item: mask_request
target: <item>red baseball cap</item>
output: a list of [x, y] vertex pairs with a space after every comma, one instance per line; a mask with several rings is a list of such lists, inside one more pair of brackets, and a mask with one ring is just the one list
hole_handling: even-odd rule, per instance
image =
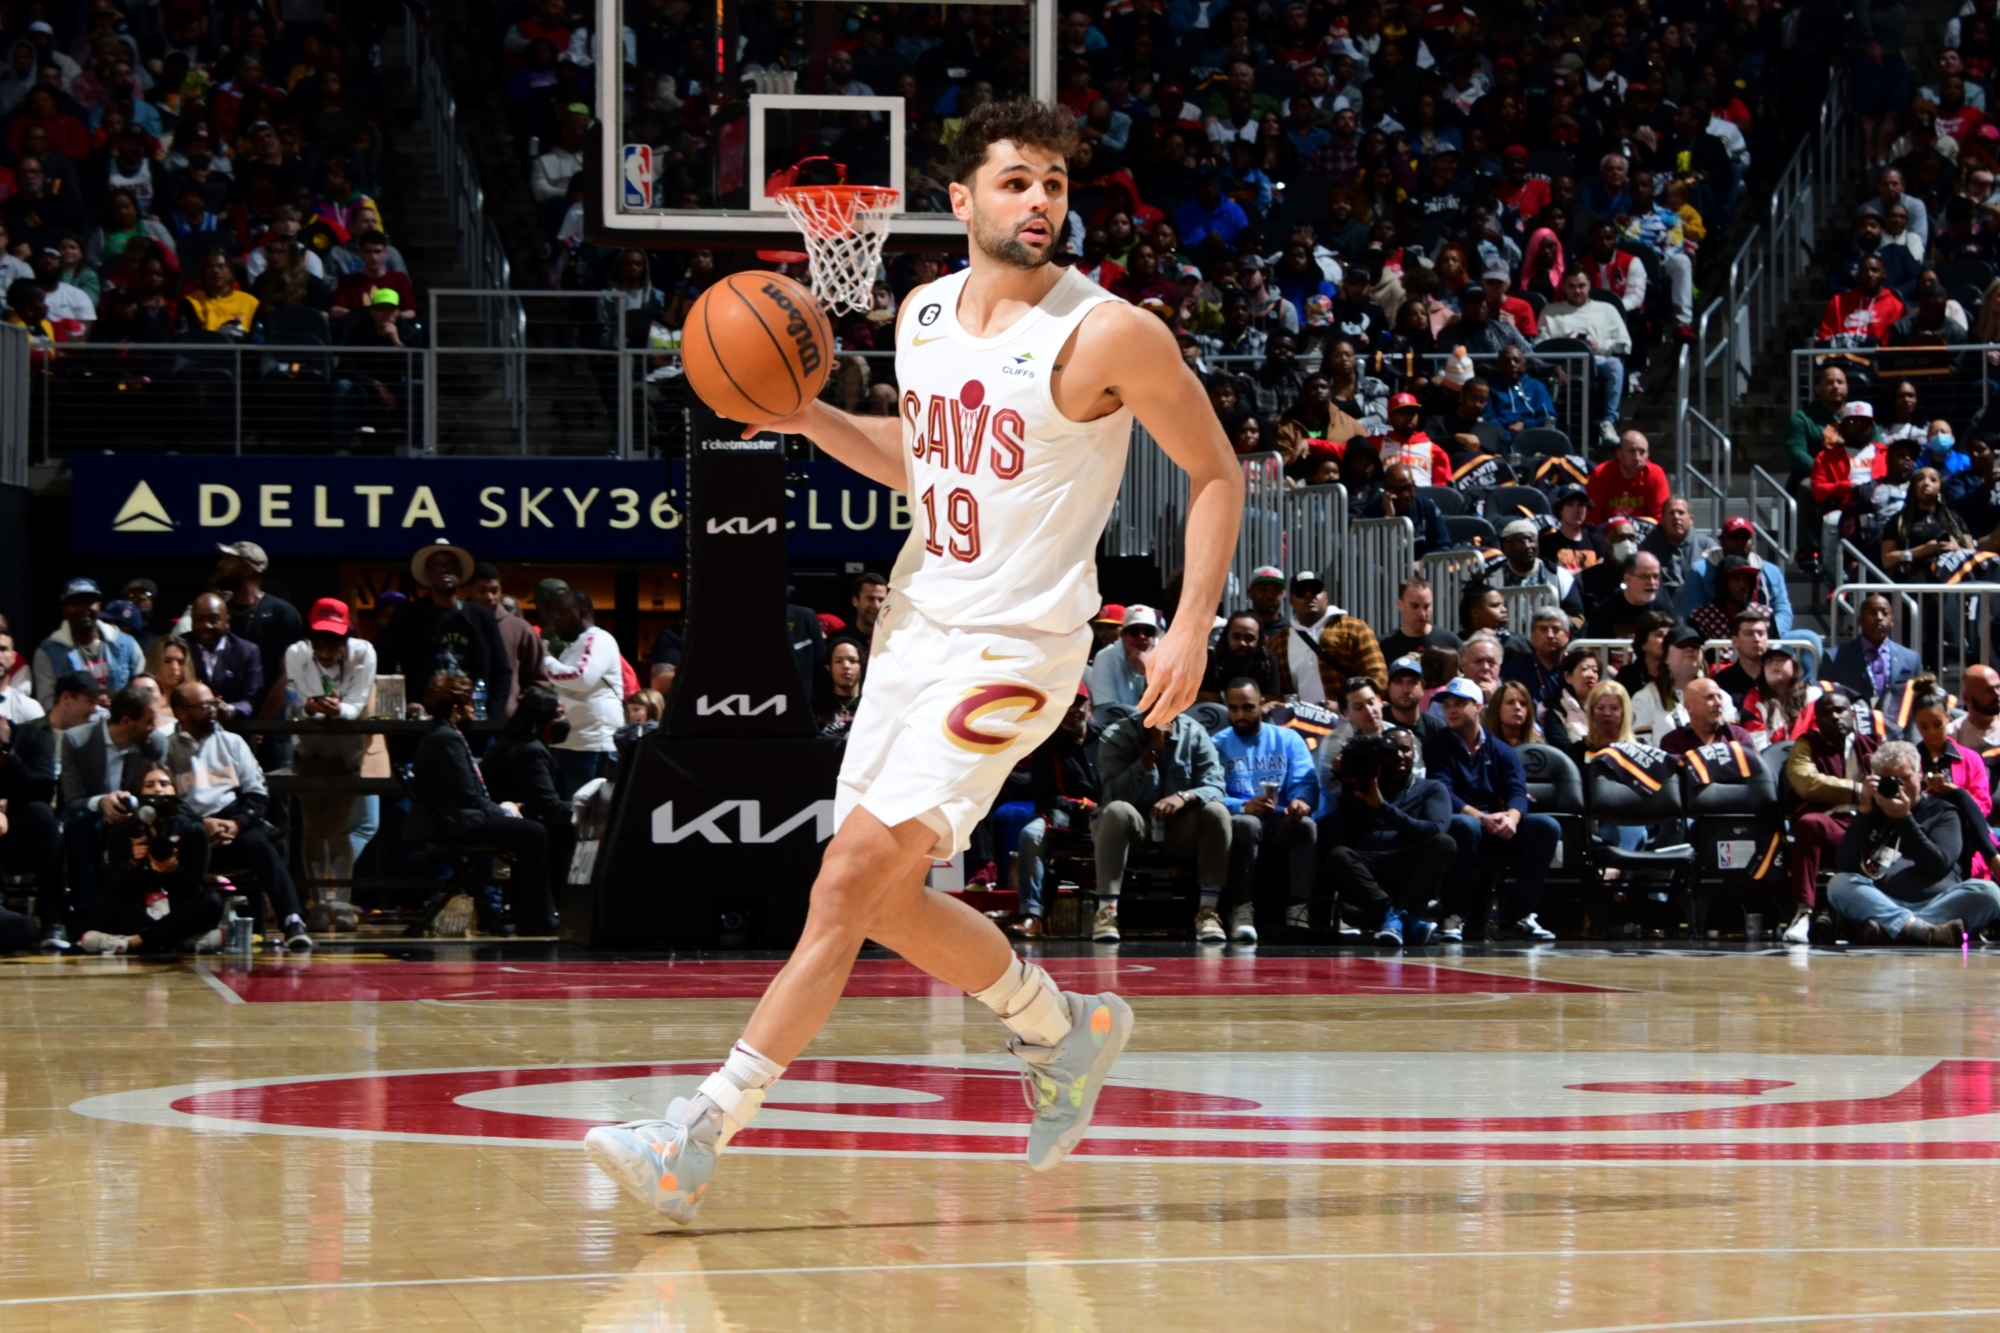
[[1754, 524], [1747, 517], [1737, 516], [1729, 519], [1722, 525], [1722, 533], [1726, 535], [1738, 533], [1754, 533]]
[[307, 622], [308, 629], [314, 632], [323, 632], [347, 635], [351, 632], [350, 612], [346, 602], [335, 598], [322, 598], [313, 603]]
[[1093, 618], [1093, 623], [1102, 623], [1122, 625], [1126, 614], [1126, 606], [1119, 604], [1105, 604], [1097, 616]]
[[1388, 410], [1392, 412], [1405, 407], [1420, 408], [1421, 404], [1415, 394], [1404, 392], [1392, 396], [1388, 404]]

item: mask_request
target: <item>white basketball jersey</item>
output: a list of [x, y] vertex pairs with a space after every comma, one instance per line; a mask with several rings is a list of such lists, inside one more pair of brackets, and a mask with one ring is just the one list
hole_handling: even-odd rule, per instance
[[1099, 609], [1094, 553], [1120, 486], [1133, 418], [1127, 408], [1086, 424], [1064, 417], [1052, 399], [1050, 381], [1059, 353], [1087, 312], [1100, 302], [1118, 300], [1073, 270], [1069, 268], [1038, 305], [995, 338], [973, 339], [959, 324], [955, 311], [970, 270], [962, 270], [927, 286], [901, 318], [896, 361], [913, 530], [892, 572], [891, 591], [933, 622], [950, 626], [1001, 626], [1061, 634], [1083, 627]]

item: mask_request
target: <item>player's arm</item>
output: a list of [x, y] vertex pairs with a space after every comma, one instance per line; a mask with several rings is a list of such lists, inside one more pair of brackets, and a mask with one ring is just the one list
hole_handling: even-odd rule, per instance
[[[1132, 410], [1169, 457], [1190, 475], [1190, 489], [1182, 595], [1170, 628], [1148, 660], [1148, 686], [1137, 707], [1151, 726], [1163, 725], [1194, 702], [1208, 665], [1208, 638], [1234, 553], [1244, 502], [1243, 474], [1203, 388], [1182, 359], [1174, 334], [1155, 316], [1135, 306], [1105, 302], [1086, 316], [1064, 367], [1062, 402], [1074, 405], [1094, 386]], [[1064, 409], [1074, 420], [1101, 414]]]
[[[793, 416], [745, 430], [745, 439], [764, 430], [804, 435], [819, 448], [858, 473], [894, 490], [906, 491], [910, 479], [902, 455], [902, 425], [900, 416], [888, 418], [854, 415], [815, 400]], [[905, 296], [899, 310], [896, 327], [899, 331], [902, 318], [925, 288], [920, 285]]]

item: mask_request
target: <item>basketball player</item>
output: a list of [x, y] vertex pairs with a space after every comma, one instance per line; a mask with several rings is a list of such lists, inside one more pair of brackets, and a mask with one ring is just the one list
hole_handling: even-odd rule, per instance
[[1134, 415], [1192, 479], [1180, 613], [1150, 658], [1140, 713], [1162, 727], [1193, 701], [1206, 667], [1208, 632], [1225, 583], [1243, 503], [1242, 476], [1210, 405], [1165, 324], [1052, 260], [1068, 207], [1065, 159], [1078, 140], [1073, 117], [1063, 109], [1022, 100], [977, 108], [956, 140], [951, 202], [970, 233], [970, 267], [910, 293], [895, 331], [901, 421], [849, 415], [818, 402], [760, 429], [802, 434], [861, 474], [912, 496], [913, 531], [892, 573], [889, 604], [873, 635], [867, 689], [848, 738], [835, 802], [836, 833], [823, 856], [802, 938], [720, 1070], [658, 1120], [594, 1129], [585, 1141], [593, 1161], [648, 1206], [678, 1223], [693, 1220], [722, 1148], [751, 1121], [774, 1083], [828, 1020], [866, 938], [990, 1006], [1011, 1032], [1031, 1107], [1028, 1164], [1049, 1170], [1082, 1140], [1103, 1083], [1132, 1029], [1131, 1009], [1117, 996], [1062, 993], [1043, 969], [1019, 959], [998, 927], [956, 897], [924, 888], [931, 860], [963, 850], [1009, 771], [1057, 727], [1086, 665], [1098, 599], [1093, 552], [1119, 488]]

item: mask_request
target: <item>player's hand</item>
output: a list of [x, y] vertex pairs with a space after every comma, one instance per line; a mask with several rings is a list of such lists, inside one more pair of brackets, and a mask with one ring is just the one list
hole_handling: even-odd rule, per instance
[[1209, 621], [1199, 616], [1182, 615], [1178, 618], [1147, 660], [1147, 687], [1136, 707], [1148, 726], [1164, 727], [1194, 702], [1207, 669]]
[[740, 438], [749, 439], [763, 433], [774, 432], [784, 434], [809, 434], [814, 411], [818, 404], [817, 400], [811, 400], [794, 415], [765, 423], [746, 425]]

